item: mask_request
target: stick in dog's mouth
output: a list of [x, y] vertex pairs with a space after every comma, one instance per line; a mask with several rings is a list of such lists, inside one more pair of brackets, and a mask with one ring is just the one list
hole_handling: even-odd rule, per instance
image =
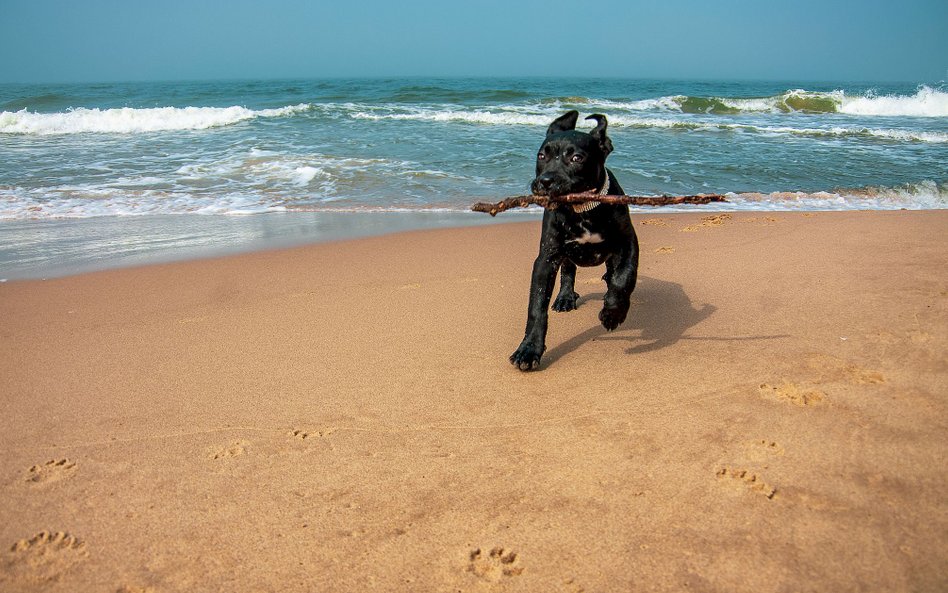
[[707, 204], [713, 202], [728, 202], [727, 198], [723, 195], [717, 194], [703, 194], [680, 196], [641, 196], [613, 195], [601, 196], [596, 192], [591, 193], [586, 192], [581, 194], [572, 194], [556, 197], [534, 195], [526, 196], [514, 196], [495, 203], [479, 202], [472, 205], [471, 210], [488, 213], [492, 216], [512, 208], [525, 207], [531, 205], [538, 205], [547, 208], [556, 203], [580, 203], [593, 200], [608, 204], [620, 204], [658, 207], [685, 204]]

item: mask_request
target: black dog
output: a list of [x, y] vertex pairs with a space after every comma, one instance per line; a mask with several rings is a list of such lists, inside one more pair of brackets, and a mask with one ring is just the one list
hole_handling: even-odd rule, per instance
[[[569, 311], [577, 308], [578, 295], [574, 290], [576, 266], [595, 266], [605, 263], [607, 290], [599, 318], [606, 330], [614, 330], [625, 320], [630, 306], [630, 296], [636, 284], [639, 250], [628, 207], [591, 202], [584, 204], [559, 204], [548, 207], [544, 212], [539, 253], [533, 267], [526, 333], [521, 345], [510, 357], [510, 362], [523, 371], [537, 368], [545, 347], [549, 306], [558, 269], [562, 268], [560, 290], [552, 306], [555, 311]], [[575, 131], [578, 111], [570, 111], [552, 122], [537, 156], [536, 177], [530, 187], [534, 194], [554, 197], [597, 189], [603, 195], [620, 195], [625, 194], [613, 174], [605, 166], [605, 160], [614, 148], [606, 133], [607, 121], [604, 115], [592, 115], [587, 118], [596, 120], [597, 126], [589, 133]]]

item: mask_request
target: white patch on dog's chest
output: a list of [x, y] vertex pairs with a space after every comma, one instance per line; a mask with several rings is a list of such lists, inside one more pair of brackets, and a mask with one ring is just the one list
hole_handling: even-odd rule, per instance
[[572, 239], [569, 241], [581, 244], [600, 243], [604, 241], [599, 233], [592, 233], [584, 229], [584, 233], [579, 237], [575, 239]]

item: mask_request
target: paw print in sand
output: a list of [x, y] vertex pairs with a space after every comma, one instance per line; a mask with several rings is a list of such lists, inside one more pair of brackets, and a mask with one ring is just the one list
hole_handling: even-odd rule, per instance
[[4, 562], [0, 567], [0, 585], [5, 577], [24, 584], [41, 585], [58, 580], [62, 574], [87, 557], [88, 554], [85, 543], [69, 533], [61, 532], [42, 531], [30, 538], [19, 540], [10, 547]]
[[760, 384], [758, 390], [761, 396], [770, 399], [781, 401], [792, 404], [799, 407], [808, 407], [822, 404], [826, 397], [825, 393], [819, 389], [803, 387], [794, 383], [786, 382], [777, 386], [765, 383]]
[[27, 473], [26, 482], [36, 485], [53, 482], [69, 477], [76, 471], [76, 463], [67, 459], [54, 459], [41, 464], [31, 466]]
[[523, 570], [516, 552], [499, 547], [495, 547], [485, 553], [480, 547], [470, 552], [469, 557], [468, 571], [483, 579], [496, 582], [503, 578], [520, 575]]

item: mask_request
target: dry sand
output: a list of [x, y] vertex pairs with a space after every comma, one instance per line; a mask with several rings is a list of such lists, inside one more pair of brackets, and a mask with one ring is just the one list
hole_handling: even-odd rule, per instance
[[944, 591], [948, 586], [948, 212], [659, 214], [635, 217], [644, 251], [630, 319], [608, 334], [596, 322], [603, 292], [600, 269], [579, 269], [580, 309], [552, 316], [542, 370], [523, 374], [506, 362], [523, 335], [530, 270], [540, 233], [538, 222], [406, 234], [232, 257], [0, 285], [0, 590], [67, 592], [291, 591], [586, 592], [637, 591]]

